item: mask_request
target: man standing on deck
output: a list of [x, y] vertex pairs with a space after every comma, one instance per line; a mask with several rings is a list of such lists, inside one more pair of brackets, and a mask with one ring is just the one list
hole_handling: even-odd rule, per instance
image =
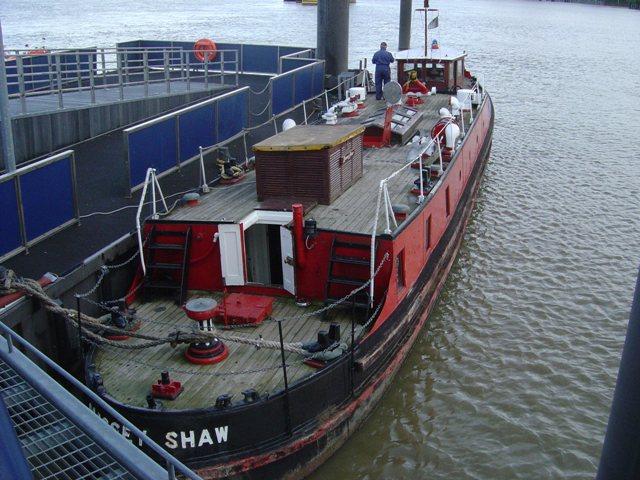
[[394, 62], [395, 60], [392, 54], [386, 50], [387, 46], [386, 42], [382, 42], [380, 46], [380, 50], [375, 53], [371, 62], [376, 65], [375, 75], [376, 95], [376, 100], [382, 100], [382, 92], [383, 86], [391, 80], [390, 73], [390, 64]]

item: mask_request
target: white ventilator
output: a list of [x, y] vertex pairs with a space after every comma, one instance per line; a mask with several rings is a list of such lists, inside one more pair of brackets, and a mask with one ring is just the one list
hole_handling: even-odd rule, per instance
[[458, 99], [455, 97], [451, 96], [449, 101], [451, 109], [451, 113], [455, 116], [459, 116], [461, 113], [460, 103]]
[[455, 149], [457, 141], [460, 135], [460, 129], [456, 123], [450, 123], [445, 129], [445, 147], [451, 149]]
[[282, 131], [286, 131], [296, 126], [296, 121], [290, 118], [288, 118], [284, 120], [282, 124]]
[[325, 121], [326, 124], [331, 125], [336, 125], [338, 116], [336, 112], [336, 108], [335, 106], [330, 108], [327, 112], [322, 115], [322, 117]]

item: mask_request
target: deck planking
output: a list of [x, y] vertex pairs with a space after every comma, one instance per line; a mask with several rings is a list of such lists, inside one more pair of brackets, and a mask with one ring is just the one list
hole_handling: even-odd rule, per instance
[[[229, 350], [229, 357], [219, 364], [200, 366], [189, 363], [183, 356], [187, 345], [182, 344], [174, 348], [166, 345], [136, 350], [121, 350], [114, 347], [102, 346], [97, 348], [94, 359], [96, 371], [101, 374], [108, 393], [119, 401], [136, 406], [146, 406], [146, 397], [149, 393], [151, 385], [159, 379], [161, 370], [168, 370], [172, 378], [182, 382], [186, 390], [174, 401], [162, 401], [164, 408], [177, 410], [212, 407], [218, 395], [231, 394], [234, 402], [242, 401], [242, 391], [254, 387], [261, 396], [282, 390], [284, 386], [279, 349], [257, 348], [253, 345], [225, 342]], [[275, 298], [272, 316], [259, 326], [227, 330], [223, 332], [257, 339], [260, 335], [265, 339], [277, 341], [279, 337], [276, 319], [287, 319], [282, 323], [285, 342], [297, 342], [315, 340], [318, 330], [327, 330], [330, 322], [340, 323], [342, 338], [348, 342], [350, 338], [351, 318], [348, 310], [337, 308], [330, 314], [330, 321], [323, 321], [320, 315], [306, 315], [322, 306], [318, 304], [305, 308], [297, 307], [293, 299]], [[143, 304], [133, 303], [141, 320], [140, 333], [161, 336], [169, 335], [178, 328], [189, 332], [197, 323], [188, 318], [181, 308], [168, 299], [158, 299]], [[286, 352], [288, 380], [291, 385], [313, 374], [316, 370], [304, 364], [302, 354]], [[191, 292], [190, 296], [210, 296], [220, 300], [221, 293]], [[141, 342], [132, 338], [122, 343], [132, 345]], [[363, 328], [356, 322], [356, 335]]]
[[[321, 229], [366, 234], [371, 233], [375, 217], [375, 207], [377, 200], [380, 181], [406, 164], [411, 147], [407, 145], [395, 145], [385, 148], [364, 150], [362, 177], [330, 205], [316, 205], [304, 214], [314, 218]], [[179, 208], [163, 219], [166, 221], [187, 222], [240, 222], [254, 210], [262, 208], [257, 198], [255, 183], [256, 179], [254, 171], [250, 171], [239, 184], [212, 187], [211, 192], [202, 196], [199, 205]], [[388, 183], [390, 197], [393, 204], [405, 204], [412, 210], [417, 207], [417, 197], [409, 192], [418, 176], [418, 171], [408, 168]], [[427, 97], [424, 104], [417, 107], [423, 115], [417, 127], [424, 135], [428, 135], [433, 125], [438, 121], [440, 108], [448, 106], [450, 96], [442, 94]], [[366, 106], [357, 117], [342, 117], [339, 124], [352, 125], [362, 124], [369, 116], [384, 108], [384, 103], [376, 101], [370, 96], [366, 102]], [[377, 234], [383, 233], [386, 228], [386, 221], [383, 211], [379, 211]]]

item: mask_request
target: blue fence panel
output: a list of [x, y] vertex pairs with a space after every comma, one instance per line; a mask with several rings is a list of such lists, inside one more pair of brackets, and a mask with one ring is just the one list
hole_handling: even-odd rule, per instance
[[[284, 56], [303, 51], [308, 50], [308, 48], [303, 47], [299, 47], [281, 46], [280, 49], [280, 56]], [[308, 53], [311, 58], [315, 57], [315, 49], [311, 49], [312, 51]]]
[[15, 180], [11, 179], [0, 184], [0, 205], [2, 205], [2, 221], [0, 221], [0, 257], [18, 248], [22, 245], [18, 208], [15, 185]]
[[71, 156], [21, 175], [19, 179], [23, 205], [27, 240], [30, 241], [75, 218]]
[[276, 115], [292, 107], [293, 105], [293, 97], [292, 93], [293, 89], [293, 74], [287, 74], [272, 78], [272, 113]]
[[314, 63], [318, 60], [315, 59], [299, 58], [282, 58], [282, 73], [284, 73], [298, 68], [307, 65]]
[[177, 165], [176, 117], [170, 117], [164, 120], [137, 131], [128, 134], [128, 152], [131, 187], [136, 186], [144, 182], [147, 168], [156, 168], [159, 174]]
[[293, 74], [295, 78], [294, 83], [295, 88], [294, 97], [294, 103], [298, 104], [312, 97], [313, 95], [313, 88], [312, 81], [313, 83], [312, 66], [309, 66], [297, 71]]
[[247, 91], [245, 90], [221, 99], [217, 102], [218, 106], [218, 132], [217, 141], [221, 142], [233, 136], [243, 130], [247, 123], [247, 110], [248, 100]]
[[[23, 68], [24, 88], [26, 92], [40, 89], [46, 89], [51, 87], [52, 80], [47, 73], [49, 69], [48, 60], [47, 56], [37, 55], [39, 56], [26, 56], [22, 58]], [[15, 87], [15, 92], [19, 91], [17, 84]], [[13, 81], [18, 79], [12, 79]]]
[[13, 83], [17, 81], [17, 71], [16, 60], [12, 58], [5, 59], [5, 70], [7, 77], [7, 83], [12, 83], [12, 85], [7, 85], [8, 94], [18, 93], [19, 89], [18, 85], [13, 85]]
[[243, 45], [243, 56], [242, 63], [244, 71], [263, 73], [277, 73], [279, 60], [278, 55], [278, 46], [250, 45]]
[[216, 104], [214, 103], [179, 115], [180, 161], [182, 162], [187, 160], [198, 154], [200, 146], [207, 147], [217, 143], [216, 120]]

